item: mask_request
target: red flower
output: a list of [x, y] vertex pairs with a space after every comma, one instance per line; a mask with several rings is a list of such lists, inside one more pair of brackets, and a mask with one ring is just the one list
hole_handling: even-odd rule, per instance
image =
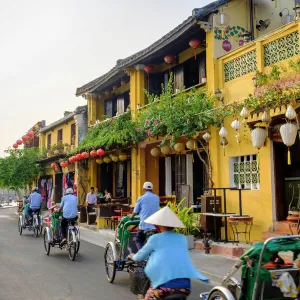
[[149, 121], [147, 120], [145, 122], [147, 125]]
[[159, 123], [156, 119], [153, 123], [155, 125], [157, 125]]
[[150, 136], [151, 136], [151, 131], [149, 130], [147, 130], [147, 135]]
[[137, 128], [137, 131], [140, 131], [141, 129], [142, 128]]

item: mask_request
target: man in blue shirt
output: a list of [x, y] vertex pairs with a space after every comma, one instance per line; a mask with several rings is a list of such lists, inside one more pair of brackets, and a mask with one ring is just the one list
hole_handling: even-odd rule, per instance
[[145, 223], [144, 220], [146, 219], [158, 211], [160, 207], [160, 200], [158, 196], [152, 193], [153, 189], [153, 184], [150, 182], [144, 182], [143, 189], [144, 195], [139, 198], [135, 206], [134, 211], [131, 217], [138, 215], [140, 216], [140, 223], [138, 232], [136, 238], [136, 244], [138, 251], [142, 248], [147, 237], [155, 233], [156, 233], [156, 229], [154, 225]]
[[66, 196], [64, 196], [62, 201], [60, 205], [60, 210], [63, 210], [63, 217], [61, 223], [62, 240], [61, 243], [62, 244], [66, 242], [67, 230], [68, 224], [68, 220], [71, 220], [76, 221], [78, 217], [78, 207], [77, 209], [78, 202], [77, 198], [73, 194], [74, 192], [72, 188], [68, 188], [66, 191]]
[[41, 208], [42, 201], [42, 197], [41, 196], [38, 192], [38, 188], [34, 186], [32, 194], [30, 194], [29, 199], [30, 204], [30, 208], [28, 209], [28, 213], [32, 218], [32, 213], [35, 212], [39, 212]]

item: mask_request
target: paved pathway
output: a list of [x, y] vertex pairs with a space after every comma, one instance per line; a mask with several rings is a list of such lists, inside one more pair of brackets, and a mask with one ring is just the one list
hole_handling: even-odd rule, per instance
[[[52, 248], [49, 257], [45, 255], [42, 238], [35, 238], [32, 232], [24, 230], [22, 236], [19, 236], [17, 228], [17, 219], [14, 213], [16, 208], [6, 209], [0, 209], [0, 300], [17, 300], [21, 299], [42, 300], [94, 300], [98, 299], [105, 300], [115, 300], [119, 299], [126, 300], [132, 300], [138, 298], [131, 293], [128, 287], [129, 283], [128, 273], [117, 272], [115, 283], [112, 285], [107, 282], [105, 275], [103, 259], [104, 248], [86, 242], [82, 242], [80, 254], [75, 262], [71, 262], [66, 251], [62, 251], [56, 248]], [[199, 293], [207, 290], [211, 286], [194, 281], [193, 284], [193, 292], [189, 299], [194, 300], [199, 299]]]

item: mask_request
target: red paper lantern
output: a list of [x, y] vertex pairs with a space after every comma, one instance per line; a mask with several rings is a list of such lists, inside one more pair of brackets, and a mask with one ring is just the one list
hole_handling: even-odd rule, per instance
[[189, 41], [190, 48], [191, 47], [194, 49], [196, 49], [200, 47], [201, 43], [201, 41], [197, 39], [193, 39]]
[[89, 157], [89, 153], [85, 152], [82, 153], [83, 158], [85, 158], [85, 159]]
[[16, 144], [18, 145], [22, 145], [23, 141], [22, 143], [22, 140], [17, 140]]
[[28, 141], [29, 137], [26, 135], [25, 134], [22, 138], [22, 139], [24, 143]]
[[68, 159], [70, 163], [73, 163], [73, 157], [71, 157]]
[[52, 168], [54, 169], [58, 167], [56, 163], [52, 163], [51, 165], [51, 169]]
[[72, 158], [72, 162], [75, 163], [77, 160], [76, 156], [73, 156]]
[[82, 153], [81, 155], [80, 153], [76, 155], [76, 160], [78, 161], [83, 159]]
[[97, 155], [100, 156], [104, 156], [105, 155], [105, 151], [102, 149], [98, 149], [97, 151]]
[[144, 71], [149, 74], [150, 73], [153, 71], [153, 66], [149, 65], [147, 65], [144, 67]]
[[16, 149], [18, 148], [18, 144], [14, 143], [16, 144], [13, 144], [13, 148]]
[[173, 55], [168, 55], [164, 57], [164, 61], [168, 64], [171, 64], [175, 62], [175, 56]]
[[92, 150], [90, 153], [90, 154], [92, 157], [96, 157], [97, 155], [97, 151], [96, 150]]
[[29, 131], [27, 134], [28, 137], [32, 138], [34, 135], [34, 131]]
[[65, 166], [65, 162], [63, 160], [60, 164], [60, 165], [63, 169]]

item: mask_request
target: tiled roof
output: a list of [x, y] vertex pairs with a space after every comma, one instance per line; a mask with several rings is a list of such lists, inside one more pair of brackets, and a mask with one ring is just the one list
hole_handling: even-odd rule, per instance
[[91, 92], [98, 88], [105, 83], [114, 76], [118, 75], [118, 73], [122, 75], [123, 70], [128, 67], [140, 62], [140, 60], [145, 59], [146, 57], [162, 48], [176, 39], [186, 31], [197, 23], [198, 20], [202, 20], [204, 18], [212, 12], [218, 7], [230, 1], [231, 0], [219, 0], [211, 3], [201, 8], [193, 10], [193, 15], [191, 16], [160, 39], [155, 42], [148, 47], [124, 59], [119, 59], [114, 67], [108, 72], [94, 80], [77, 89], [76, 91], [76, 95], [79, 96], [85, 93]]
[[76, 112], [71, 112], [73, 113], [70, 113], [62, 118], [54, 122], [47, 126], [40, 129], [40, 131], [41, 133], [46, 132], [53, 129], [54, 128], [62, 124], [63, 124], [68, 121], [74, 119], [75, 113]]

